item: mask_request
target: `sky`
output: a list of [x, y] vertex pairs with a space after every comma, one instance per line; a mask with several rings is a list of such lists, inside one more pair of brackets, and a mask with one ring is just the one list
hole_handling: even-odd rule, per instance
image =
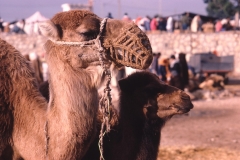
[[[184, 11], [197, 13], [202, 15], [206, 15], [206, 4], [203, 3], [203, 0], [94, 0], [93, 5], [93, 12], [101, 17], [106, 17], [109, 11], [111, 12], [114, 18], [118, 19], [121, 18], [124, 13], [128, 13], [131, 18], [135, 18], [138, 16], [142, 16], [148, 15], [152, 17], [157, 14], [159, 14], [163, 16], [167, 16], [171, 15], [186, 12]], [[51, 18], [57, 13], [62, 11], [61, 5], [65, 3], [79, 4], [80, 3], [87, 3], [87, 0], [37, 0], [39, 1], [31, 0], [0, 0], [0, 16], [3, 20], [7, 21], [11, 21], [18, 20], [29, 17], [37, 11], [40, 11], [41, 14], [47, 18]]]

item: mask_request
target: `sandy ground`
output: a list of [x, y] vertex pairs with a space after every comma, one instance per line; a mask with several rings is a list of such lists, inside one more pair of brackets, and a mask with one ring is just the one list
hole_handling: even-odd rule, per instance
[[[217, 99], [205, 101], [193, 101], [194, 105], [194, 109], [190, 110], [189, 115], [174, 116], [171, 120], [167, 122], [166, 126], [163, 128], [159, 156], [158, 160], [240, 160], [240, 97], [240, 96], [222, 99]], [[231, 91], [240, 92], [240, 84], [230, 84], [225, 87]]]

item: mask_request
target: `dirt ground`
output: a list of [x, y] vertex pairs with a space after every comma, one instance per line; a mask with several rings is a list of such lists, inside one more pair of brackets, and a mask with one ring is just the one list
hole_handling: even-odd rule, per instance
[[[171, 120], [167, 122], [166, 126], [163, 128], [162, 133], [159, 156], [158, 157], [159, 160], [240, 160], [240, 97], [238, 96], [229, 98], [209, 100], [207, 101], [202, 100], [198, 101], [193, 101], [194, 107], [189, 113], [188, 115], [174, 116]], [[240, 93], [240, 81], [231, 80], [229, 85], [225, 88], [231, 91]]]

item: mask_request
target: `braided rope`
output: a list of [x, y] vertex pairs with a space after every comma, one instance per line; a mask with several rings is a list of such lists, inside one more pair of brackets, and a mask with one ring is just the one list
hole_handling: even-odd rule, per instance
[[102, 123], [99, 138], [99, 143], [98, 143], [100, 154], [100, 160], [104, 160], [103, 151], [103, 138], [105, 134], [106, 133], [110, 131], [110, 117], [111, 119], [110, 112], [110, 108], [112, 104], [111, 101], [112, 100], [111, 95], [111, 90], [110, 86], [111, 78], [111, 72], [108, 66], [105, 65], [103, 61], [103, 57], [104, 49], [101, 44], [101, 37], [107, 18], [105, 18], [101, 24], [100, 28], [100, 32], [96, 39], [98, 47], [99, 55], [99, 60], [102, 67], [107, 78], [106, 81], [106, 86], [104, 90], [104, 94], [99, 103], [100, 105], [100, 110], [103, 115]]
[[49, 142], [48, 129], [48, 121], [46, 121], [45, 124], [45, 129], [44, 130], [45, 134], [46, 144], [45, 149], [46, 147], [45, 156], [46, 160], [48, 160], [48, 156], [47, 156], [48, 154], [48, 150], [49, 146], [48, 148]]

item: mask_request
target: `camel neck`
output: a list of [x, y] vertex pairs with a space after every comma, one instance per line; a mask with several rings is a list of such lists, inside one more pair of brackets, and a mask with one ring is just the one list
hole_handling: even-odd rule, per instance
[[[11, 68], [12, 71], [10, 76], [11, 78], [11, 84], [12, 84], [10, 97], [12, 105], [14, 109], [12, 110], [14, 119], [13, 127], [14, 129], [12, 133], [12, 139], [14, 142], [14, 147], [19, 148], [19, 155], [20, 155], [27, 159], [34, 159], [34, 157], [38, 157], [39, 159], [43, 159], [43, 155], [45, 148], [43, 143], [41, 143], [45, 141], [44, 127], [46, 120], [47, 102], [45, 98], [39, 93], [37, 83], [32, 70], [29, 63], [27, 63], [25, 59], [17, 52], [12, 52], [16, 55], [9, 54], [9, 59], [14, 58]], [[33, 148], [33, 149], [30, 155], [29, 152], [26, 148]]]
[[[90, 77], [86, 71], [80, 69], [77, 71], [72, 69], [70, 65], [60, 66], [51, 65], [50, 63], [49, 68], [50, 77], [49, 81], [50, 97], [48, 109], [48, 131], [50, 139], [49, 142], [49, 158], [53, 157], [58, 160], [60, 157], [64, 157], [64, 159], [76, 159], [76, 157], [68, 157], [76, 153], [82, 153], [85, 149], [94, 136], [96, 128], [96, 115], [98, 108], [98, 93], [96, 87], [92, 83], [91, 75]], [[66, 152], [73, 146], [77, 146], [71, 149], [71, 153]], [[60, 149], [59, 146], [63, 146]]]
[[[50, 107], [56, 107], [61, 110], [67, 111], [72, 110], [82, 110], [80, 109], [92, 110], [92, 106], [96, 108], [99, 104], [94, 100], [98, 99], [98, 93], [96, 87], [91, 84], [91, 77], [82, 72], [81, 72], [73, 74], [70, 73], [74, 71], [69, 71], [65, 71], [60, 73], [54, 73], [54, 75], [50, 74], [50, 78], [49, 83], [50, 81]], [[55, 103], [51, 104], [51, 100], [55, 101], [53, 102]], [[77, 78], [79, 77], [83, 77], [81, 79]]]

